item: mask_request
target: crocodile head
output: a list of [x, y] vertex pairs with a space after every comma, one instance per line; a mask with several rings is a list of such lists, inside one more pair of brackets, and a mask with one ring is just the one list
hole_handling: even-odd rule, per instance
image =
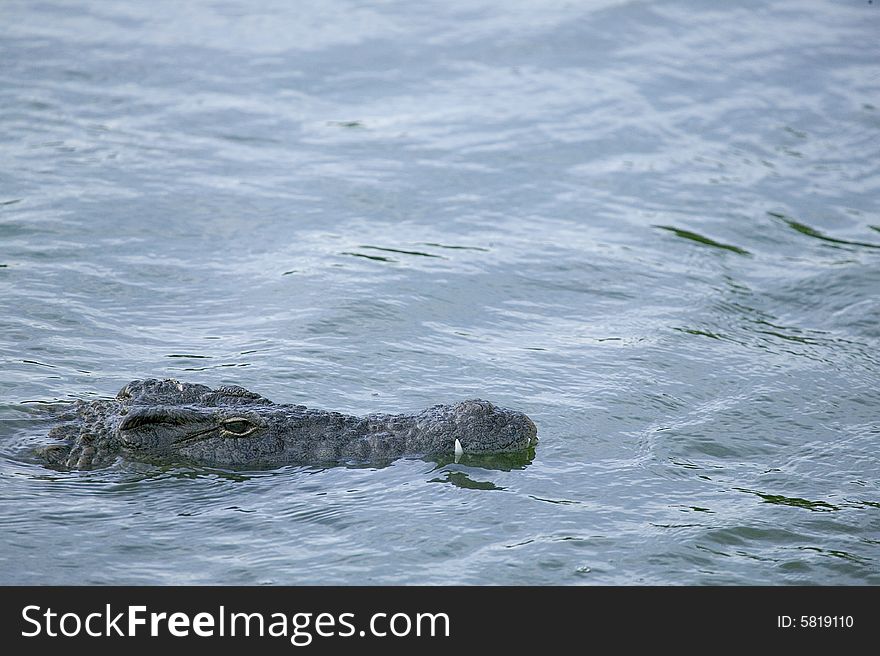
[[239, 386], [210, 387], [171, 380], [134, 380], [121, 390], [115, 399], [77, 403], [67, 423], [53, 430], [53, 434], [67, 443], [44, 450], [44, 456], [52, 462], [68, 467], [85, 468], [107, 464], [121, 454], [143, 460], [184, 461], [220, 467], [261, 468], [291, 464], [384, 460], [407, 455], [452, 456], [503, 453], [525, 450], [536, 442], [536, 427], [526, 415], [479, 400], [435, 406], [416, 414], [375, 414], [359, 417], [296, 405], [276, 404]]

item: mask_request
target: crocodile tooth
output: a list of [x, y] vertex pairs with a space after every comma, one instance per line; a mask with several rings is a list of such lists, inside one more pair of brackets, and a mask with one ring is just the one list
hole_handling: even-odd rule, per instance
[[455, 462], [457, 463], [463, 454], [463, 448], [458, 438], [456, 438], [455, 441], [454, 446]]

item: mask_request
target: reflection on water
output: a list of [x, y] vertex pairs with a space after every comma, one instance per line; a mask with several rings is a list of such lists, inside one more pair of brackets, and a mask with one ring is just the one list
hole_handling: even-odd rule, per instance
[[[834, 244], [840, 244], [870, 248], [880, 248], [880, 243], [873, 243], [840, 239], [829, 236], [809, 226], [791, 219], [780, 213], [774, 212], [768, 212], [768, 215], [781, 220], [787, 225], [801, 234], [828, 242]], [[873, 225], [868, 227], [876, 228]]]
[[478, 469], [505, 471], [523, 470], [535, 459], [537, 448], [533, 446], [521, 451], [507, 453], [489, 454], [463, 454], [459, 456], [441, 457], [435, 457], [430, 460], [436, 463], [437, 469], [441, 469], [449, 465], [456, 464]]
[[671, 226], [654, 226], [658, 228], [669, 231], [679, 237], [691, 240], [698, 243], [733, 252], [742, 255], [749, 255], [748, 251], [733, 245], [721, 243], [691, 231], [679, 229]]
[[428, 483], [447, 483], [463, 489], [484, 490], [504, 490], [505, 488], [496, 485], [490, 481], [481, 481], [473, 479], [465, 472], [457, 472], [445, 471], [443, 477], [430, 479]]
[[754, 494], [768, 503], [798, 507], [813, 511], [825, 512], [841, 510], [839, 507], [823, 501], [810, 501], [805, 499], [788, 497], [781, 495], [770, 494], [749, 490], [741, 489], [740, 491]]
[[[0, 509], [2, 583], [879, 584], [877, 543], [880, 338], [880, 209], [877, 4], [767, 0], [725, 5], [699, 0], [672, 3], [533, 1], [357, 5], [343, 0], [292, 4], [261, 0], [243, 8], [216, 2], [65, 2], [3, 3], [0, 25], [0, 304], [0, 475], [6, 483]], [[370, 465], [231, 472], [187, 466], [125, 462], [91, 472], [56, 472], [21, 454], [47, 439], [37, 406], [112, 396], [127, 380], [169, 376], [210, 385], [239, 384], [275, 400], [352, 413], [404, 412], [476, 396], [527, 412], [541, 429], [537, 451], [498, 459], [398, 460]]]

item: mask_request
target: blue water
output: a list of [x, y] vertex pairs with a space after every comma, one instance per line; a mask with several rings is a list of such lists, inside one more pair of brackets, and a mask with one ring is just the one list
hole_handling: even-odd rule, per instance
[[[38, 2], [5, 0], [0, 10], [0, 583], [104, 584], [879, 584], [880, 566], [880, 5], [863, 1], [643, 2], [482, 1], [456, 2]], [[126, 462], [94, 471], [55, 472], [29, 457], [31, 447], [46, 441], [44, 403], [110, 397], [131, 378], [166, 377], [212, 385], [238, 383], [274, 400], [355, 413], [408, 411], [476, 396], [529, 413], [541, 439], [533, 461], [511, 469], [403, 458], [385, 467], [303, 467], [249, 473]]]

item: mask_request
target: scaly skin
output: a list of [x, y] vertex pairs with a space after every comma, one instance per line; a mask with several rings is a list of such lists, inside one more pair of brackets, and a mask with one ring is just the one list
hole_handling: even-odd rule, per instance
[[77, 401], [61, 417], [61, 423], [49, 432], [61, 442], [41, 449], [40, 455], [52, 465], [74, 469], [87, 469], [109, 465], [121, 456], [133, 459], [170, 462], [179, 461], [230, 468], [266, 468], [295, 463], [304, 464], [383, 461], [407, 455], [446, 456], [465, 454], [492, 454], [522, 451], [537, 443], [535, 424], [523, 413], [497, 407], [487, 401], [471, 400], [449, 405], [436, 405], [415, 414], [374, 414], [358, 417], [296, 405], [276, 404], [239, 386], [214, 388], [171, 380], [134, 380], [121, 389], [115, 400]]

